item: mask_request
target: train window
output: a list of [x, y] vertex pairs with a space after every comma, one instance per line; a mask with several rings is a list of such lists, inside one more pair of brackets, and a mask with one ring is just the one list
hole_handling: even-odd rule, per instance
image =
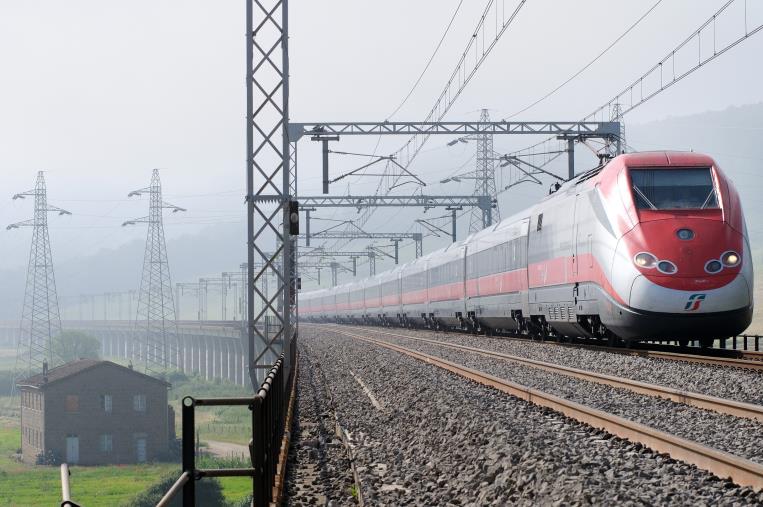
[[536, 230], [541, 232], [543, 220], [543, 213], [540, 213], [537, 218], [537, 226]]
[[673, 209], [708, 209], [719, 208], [710, 168], [688, 168], [684, 169], [662, 168], [651, 168], [649, 169], [631, 169], [630, 174], [632, 182], [634, 199], [638, 209], [650, 209], [654, 210]]

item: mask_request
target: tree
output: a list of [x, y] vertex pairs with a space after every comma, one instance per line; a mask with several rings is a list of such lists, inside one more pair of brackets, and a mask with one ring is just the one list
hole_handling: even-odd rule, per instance
[[83, 358], [99, 358], [101, 346], [100, 341], [95, 337], [79, 331], [65, 331], [55, 338], [52, 345], [54, 357], [60, 358], [64, 362], [68, 362]]

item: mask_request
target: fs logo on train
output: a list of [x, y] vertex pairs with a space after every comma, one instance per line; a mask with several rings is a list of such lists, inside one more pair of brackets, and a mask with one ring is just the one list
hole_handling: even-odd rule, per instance
[[699, 309], [701, 305], [702, 301], [704, 301], [707, 295], [703, 293], [697, 293], [689, 296], [689, 298], [685, 306], [684, 311], [695, 311]]

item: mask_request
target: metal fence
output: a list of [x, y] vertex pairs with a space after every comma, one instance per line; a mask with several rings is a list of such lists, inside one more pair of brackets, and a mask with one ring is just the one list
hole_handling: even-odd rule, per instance
[[[157, 507], [167, 506], [175, 495], [182, 490], [182, 506], [187, 507], [195, 506], [196, 492], [196, 481], [206, 477], [251, 477], [253, 490], [253, 506], [264, 507], [277, 500], [278, 488], [274, 487], [278, 471], [279, 457], [286, 428], [286, 418], [292, 391], [296, 369], [292, 368], [292, 373], [286, 378], [283, 366], [285, 358], [283, 353], [270, 371], [256, 394], [252, 397], [230, 398], [201, 398], [185, 397], [182, 401], [182, 474], [157, 505]], [[195, 408], [203, 406], [247, 406], [251, 412], [253, 437], [250, 441], [249, 448], [252, 467], [233, 469], [200, 469], [196, 467], [195, 442]], [[296, 365], [296, 343], [289, 348], [292, 358], [289, 364]]]

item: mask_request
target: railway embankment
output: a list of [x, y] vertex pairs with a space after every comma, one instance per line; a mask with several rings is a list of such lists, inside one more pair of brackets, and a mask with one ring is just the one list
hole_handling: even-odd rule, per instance
[[[362, 497], [367, 505], [472, 505], [602, 503], [675, 503], [739, 505], [763, 503], [763, 494], [666, 455], [576, 421], [556, 411], [536, 405], [396, 351], [337, 332], [334, 328], [304, 325], [300, 332], [300, 356], [320, 365], [338, 422], [352, 442], [352, 459]], [[484, 369], [491, 366], [483, 362], [472, 366]]]

